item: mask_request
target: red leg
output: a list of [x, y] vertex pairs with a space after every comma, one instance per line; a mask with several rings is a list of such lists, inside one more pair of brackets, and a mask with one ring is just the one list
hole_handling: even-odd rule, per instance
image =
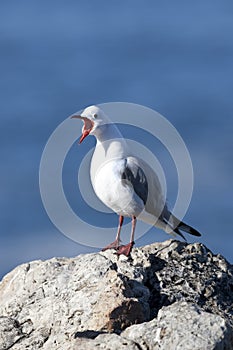
[[131, 251], [134, 244], [134, 236], [136, 225], [136, 218], [134, 215], [132, 218], [132, 225], [131, 234], [130, 243], [126, 244], [128, 245], [123, 245], [119, 247], [117, 251], [117, 255], [119, 255], [123, 254], [127, 256], [129, 255]]
[[124, 218], [123, 216], [119, 216], [119, 223], [116, 237], [115, 241], [110, 244], [101, 250], [104, 251], [108, 249], [118, 249], [119, 247], [120, 241], [120, 237], [121, 229], [123, 224]]

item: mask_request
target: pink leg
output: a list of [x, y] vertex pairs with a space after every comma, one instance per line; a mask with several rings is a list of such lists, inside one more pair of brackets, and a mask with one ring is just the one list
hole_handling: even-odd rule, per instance
[[119, 247], [117, 251], [117, 255], [119, 255], [123, 254], [127, 256], [129, 255], [131, 251], [134, 244], [134, 236], [136, 225], [136, 218], [134, 215], [132, 218], [132, 227], [131, 234], [130, 243], [126, 244], [128, 245], [123, 245]]
[[119, 247], [120, 241], [120, 237], [121, 229], [123, 224], [124, 218], [123, 216], [119, 216], [119, 223], [116, 237], [115, 241], [110, 244], [101, 250], [104, 251], [108, 249], [118, 249]]

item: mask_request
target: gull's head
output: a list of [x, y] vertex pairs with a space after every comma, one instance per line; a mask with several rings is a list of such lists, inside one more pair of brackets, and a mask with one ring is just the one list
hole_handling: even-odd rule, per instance
[[85, 108], [81, 114], [77, 115], [75, 114], [70, 117], [80, 119], [82, 120], [84, 124], [82, 130], [82, 135], [79, 141], [80, 144], [89, 134], [94, 135], [96, 134], [96, 130], [97, 130], [99, 126], [106, 124], [110, 122], [108, 118], [104, 112], [97, 106], [90, 106], [86, 108]]

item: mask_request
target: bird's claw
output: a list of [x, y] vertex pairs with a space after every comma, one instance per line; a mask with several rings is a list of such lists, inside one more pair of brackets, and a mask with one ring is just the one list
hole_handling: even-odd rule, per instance
[[115, 241], [111, 243], [107, 246], [102, 249], [101, 251], [105, 251], [109, 249], [113, 249], [118, 250], [119, 248], [119, 241], [115, 240]]
[[119, 246], [116, 253], [117, 255], [121, 255], [122, 254], [128, 257], [132, 249], [134, 244], [135, 244], [135, 242], [131, 242], [126, 245]]

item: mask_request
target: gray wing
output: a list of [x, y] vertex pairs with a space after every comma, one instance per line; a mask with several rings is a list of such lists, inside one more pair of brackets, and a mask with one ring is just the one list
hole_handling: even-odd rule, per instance
[[122, 182], [126, 184], [129, 183], [131, 184], [136, 194], [141, 198], [145, 206], [148, 196], [148, 184], [146, 176], [143, 170], [139, 165], [132, 162], [129, 162], [126, 157], [123, 171], [121, 175]]

